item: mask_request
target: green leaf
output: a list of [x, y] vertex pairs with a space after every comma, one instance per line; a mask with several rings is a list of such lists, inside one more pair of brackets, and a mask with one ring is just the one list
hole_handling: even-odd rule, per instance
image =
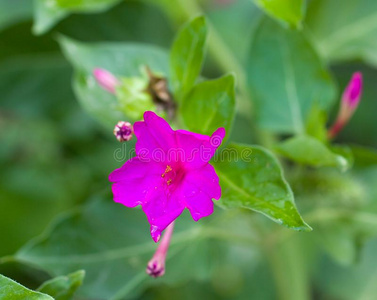
[[288, 184], [283, 177], [282, 170], [277, 160], [270, 152], [259, 146], [249, 146], [245, 145], [231, 144], [222, 151], [215, 159], [214, 164], [216, 171], [219, 176], [222, 189], [222, 197], [219, 203], [221, 206], [229, 208], [245, 208], [256, 211], [265, 215], [276, 222], [296, 230], [310, 231], [311, 229], [302, 219], [295, 206], [293, 194]]
[[205, 44], [207, 33], [206, 19], [202, 16], [195, 18], [185, 25], [177, 35], [172, 46], [170, 57], [170, 69], [171, 73], [172, 87], [177, 96], [177, 100], [180, 100], [183, 95], [191, 89], [200, 73], [204, 58]]
[[[95, 200], [81, 210], [77, 211], [59, 219], [51, 229], [43, 235], [22, 248], [16, 255], [16, 259], [44, 268], [54, 276], [64, 275], [80, 268], [86, 270], [85, 283], [76, 294], [91, 299], [123, 299], [127, 297], [135, 297], [139, 293], [155, 282], [153, 278], [149, 278], [145, 271], [147, 263], [152, 256], [157, 246], [153, 241], [150, 236], [148, 223], [141, 209], [131, 209], [111, 201]], [[202, 226], [203, 222], [195, 223], [186, 212], [176, 220], [176, 225], [167, 260], [166, 273], [158, 282], [175, 283], [184, 282], [191, 278], [208, 278], [212, 262], [216, 257], [212, 248], [213, 240], [205, 239], [206, 229]]]
[[[86, 163], [82, 156], [77, 154], [79, 148], [77, 141], [87, 145], [90, 141], [94, 142], [97, 132], [94, 125], [78, 108], [70, 87], [70, 78], [71, 74], [69, 66], [61, 56], [43, 54], [39, 55], [25, 55], [5, 61], [1, 64], [0, 73], [1, 108], [10, 113], [0, 115], [0, 138], [1, 142], [0, 153], [0, 211], [7, 212], [0, 217], [0, 256], [13, 253], [26, 242], [40, 233], [55, 215], [81, 200], [84, 194], [88, 192], [89, 180], [94, 174]], [[78, 156], [65, 156], [64, 151], [66, 147], [72, 147]], [[100, 144], [96, 138], [96, 150]], [[100, 175], [106, 177], [107, 170]], [[109, 162], [114, 162], [113, 158], [109, 157]], [[115, 150], [113, 144], [109, 151]], [[102, 158], [109, 155], [104, 153]]]
[[332, 220], [328, 222], [322, 222], [315, 226], [316, 235], [320, 244], [329, 255], [336, 261], [340, 264], [345, 266], [349, 266], [357, 261], [358, 250], [359, 247], [356, 235], [353, 231], [352, 224], [347, 220], [344, 222], [335, 222]]
[[322, 142], [327, 142], [328, 138], [326, 125], [327, 119], [327, 114], [325, 111], [320, 109], [317, 105], [314, 105], [310, 111], [306, 122], [306, 134], [311, 136]]
[[145, 65], [148, 65], [152, 71], [164, 74], [168, 74], [168, 56], [166, 52], [158, 47], [147, 45], [131, 43], [108, 43], [86, 44], [77, 42], [70, 39], [61, 37], [59, 41], [65, 55], [75, 68], [75, 75], [73, 85], [76, 95], [78, 99], [86, 110], [109, 128], [113, 128], [114, 124], [120, 120], [130, 118], [119, 111], [117, 98], [110, 93], [102, 89], [96, 82], [92, 72], [96, 67], [107, 69], [115, 75], [125, 77], [140, 76], [140, 68]]
[[71, 299], [78, 288], [82, 285], [85, 275], [85, 271], [81, 270], [70, 274], [66, 276], [60, 276], [52, 279], [43, 283], [38, 289], [39, 292], [47, 294], [51, 296], [56, 300], [67, 300]]
[[34, 290], [38, 288], [42, 283], [50, 279], [52, 277], [47, 272], [37, 267], [20, 261], [11, 256], [4, 256], [0, 258], [0, 274], [9, 278], [19, 283], [23, 284], [27, 284], [28, 288]]
[[281, 154], [286, 157], [296, 162], [315, 167], [336, 167], [344, 171], [349, 167], [348, 162], [344, 157], [333, 152], [324, 144], [316, 139], [312, 137], [301, 135], [303, 136], [297, 136], [284, 141], [276, 146], [276, 150]]
[[75, 12], [91, 13], [104, 11], [108, 9], [121, 1], [122, 0], [82, 0], [78, 1], [74, 0], [34, 0], [35, 7], [34, 14], [34, 21], [33, 32], [36, 34], [42, 34], [46, 32], [62, 19], [69, 15], [70, 13]]
[[342, 156], [347, 162], [347, 169], [349, 169], [353, 167], [354, 163], [354, 156], [350, 147], [346, 145], [334, 144], [328, 146], [329, 150], [338, 155]]
[[354, 157], [356, 166], [361, 167], [366, 167], [377, 164], [377, 150], [373, 148], [370, 148], [357, 145], [351, 145], [350, 147]]
[[339, 6], [339, 1], [335, 0], [318, 0], [311, 1], [308, 10], [305, 29], [308, 37], [312, 39], [313, 43], [317, 48], [322, 57], [329, 62], [361, 59], [376, 66], [377, 64], [377, 54], [375, 50], [377, 46], [377, 2], [372, 0], [352, 0], [344, 2], [341, 8]]
[[156, 110], [156, 107], [152, 100], [151, 95], [147, 91], [149, 81], [145, 78], [137, 77], [131, 77], [129, 78], [123, 78], [119, 81], [122, 83], [118, 86], [116, 88], [115, 94], [118, 100], [118, 108], [132, 120], [138, 120], [143, 119], [143, 115], [145, 111], [152, 111]]
[[181, 109], [181, 113], [184, 121], [189, 130], [207, 135], [211, 135], [218, 127], [224, 127], [229, 134], [234, 116], [235, 108], [235, 80], [234, 75], [230, 74], [214, 80], [206, 81], [200, 83], [193, 87], [193, 88], [184, 99]]
[[337, 299], [352, 300], [356, 299], [361, 300], [366, 300], [375, 299], [377, 291], [377, 286], [375, 283], [377, 279], [377, 274], [376, 270], [377, 266], [376, 256], [377, 246], [377, 239], [370, 240], [363, 249], [358, 263], [345, 269], [344, 266], [340, 265], [333, 261], [325, 257], [319, 263], [316, 271], [315, 278], [318, 285], [325, 293]]
[[254, 4], [255, 3], [269, 15], [279, 21], [281, 21], [295, 27], [301, 27], [301, 22], [304, 16], [305, 10], [305, 0], [254, 0]]
[[53, 298], [48, 295], [33, 291], [10, 279], [0, 274], [0, 299], [4, 299], [4, 300], [8, 299], [17, 300], [22, 300], [26, 299], [31, 300], [53, 300]]
[[32, 5], [32, 1], [28, 0], [19, 0], [16, 6], [13, 0], [0, 0], [0, 30], [5, 28], [18, 22], [23, 21], [30, 18], [32, 14], [33, 9]]
[[285, 29], [269, 19], [264, 19], [260, 23], [255, 35], [247, 64], [248, 80], [249, 86], [257, 105], [257, 115], [259, 123], [262, 127], [278, 133], [303, 133], [305, 129], [305, 121], [313, 105], [318, 105], [322, 110], [327, 110], [334, 100], [335, 90], [333, 81], [329, 73], [323, 66], [318, 56], [300, 32]]
[[[263, 13], [261, 10], [254, 5], [250, 5], [250, 0], [243, 0], [241, 1], [234, 1], [227, 5], [219, 6], [215, 9], [209, 10], [206, 12], [206, 16], [210, 24], [214, 27], [216, 31], [233, 54], [235, 58], [241, 60], [239, 61], [244, 62], [247, 56], [246, 55], [248, 51], [254, 28], [259, 22], [260, 18]], [[236, 32], [242, 34], [234, 34]]]

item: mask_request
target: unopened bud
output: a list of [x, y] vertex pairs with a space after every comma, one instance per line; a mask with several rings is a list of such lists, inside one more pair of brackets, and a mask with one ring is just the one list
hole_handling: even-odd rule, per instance
[[115, 136], [119, 142], [123, 142], [131, 140], [133, 135], [133, 128], [131, 123], [123, 121], [119, 121], [114, 128], [114, 132], [113, 130]]
[[362, 76], [361, 72], [355, 72], [352, 76], [350, 81], [344, 91], [342, 97], [340, 109], [336, 120], [333, 125], [329, 130], [328, 134], [329, 138], [334, 138], [342, 129], [348, 122], [352, 116], [358, 105], [361, 99], [363, 85]]
[[111, 93], [115, 94], [115, 90], [116, 88], [120, 83], [116, 77], [111, 73], [104, 69], [98, 68], [93, 71], [93, 74], [97, 81], [100, 86]]
[[348, 107], [352, 109], [356, 108], [360, 101], [361, 97], [363, 84], [362, 80], [362, 76], [361, 72], [355, 72], [352, 77], [350, 81], [344, 91], [342, 97], [342, 105], [348, 106]]
[[160, 277], [164, 275], [165, 273], [165, 265], [166, 257], [170, 243], [174, 228], [174, 222], [167, 227], [155, 253], [152, 258], [148, 263], [146, 270], [146, 273], [152, 277]]

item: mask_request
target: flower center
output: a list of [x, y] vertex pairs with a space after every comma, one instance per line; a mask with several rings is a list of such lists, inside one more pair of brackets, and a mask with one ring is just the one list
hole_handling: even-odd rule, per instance
[[181, 167], [178, 164], [177, 166], [167, 165], [165, 170], [164, 173], [161, 174], [162, 179], [163, 179], [167, 186], [175, 185], [183, 178], [184, 174], [184, 173]]
[[170, 165], [167, 165], [165, 170], [163, 174], [161, 176], [165, 181], [167, 185], [170, 185], [172, 182], [176, 174], [174, 173], [176, 173]]

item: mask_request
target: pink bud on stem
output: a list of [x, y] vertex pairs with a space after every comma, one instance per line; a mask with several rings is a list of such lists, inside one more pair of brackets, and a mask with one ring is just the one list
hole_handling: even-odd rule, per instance
[[170, 243], [170, 242], [174, 228], [174, 222], [172, 222], [166, 229], [158, 247], [155, 253], [152, 258], [148, 263], [146, 271], [148, 275], [155, 278], [163, 276], [165, 272], [165, 265], [166, 257]]
[[355, 72], [352, 76], [350, 81], [344, 91], [342, 95], [341, 104], [339, 112], [336, 120], [329, 130], [328, 133], [328, 137], [331, 139], [335, 137], [343, 128], [348, 122], [352, 116], [358, 105], [361, 99], [363, 85], [362, 76], [361, 72]]
[[97, 69], [94, 69], [93, 74], [97, 81], [100, 86], [104, 89], [108, 91], [113, 94], [115, 94], [115, 87], [121, 83], [118, 80], [113, 74], [108, 71], [104, 69], [99, 68], [95, 68]]

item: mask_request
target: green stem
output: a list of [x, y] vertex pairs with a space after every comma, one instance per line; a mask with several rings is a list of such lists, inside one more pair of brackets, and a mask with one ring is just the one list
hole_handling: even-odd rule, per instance
[[303, 260], [302, 253], [303, 252], [297, 239], [297, 238], [276, 247], [277, 246], [271, 245], [266, 247], [265, 255], [269, 264], [274, 277], [277, 291], [277, 298], [284, 300], [306, 300], [310, 299], [310, 293], [309, 282], [307, 274], [306, 266]]

